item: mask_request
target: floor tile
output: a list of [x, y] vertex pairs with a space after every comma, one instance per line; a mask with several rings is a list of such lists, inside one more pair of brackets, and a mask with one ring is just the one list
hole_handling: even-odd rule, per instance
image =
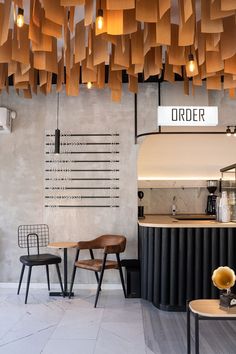
[[140, 345], [144, 345], [144, 335], [143, 326], [142, 322], [131, 323], [123, 322], [102, 322], [101, 327], [101, 328], [131, 343], [140, 343]]
[[[29, 304], [24, 305], [24, 292], [20, 296], [16, 296], [16, 289], [1, 289], [0, 302], [0, 354], [66, 354], [186, 354], [186, 313], [160, 311], [147, 301], [136, 299], [125, 299], [121, 290], [105, 290], [101, 292], [97, 309], [93, 308], [95, 296], [95, 290], [77, 290], [74, 299], [47, 296], [48, 292], [43, 289], [31, 289]], [[200, 354], [235, 354], [235, 345], [236, 321], [202, 321], [200, 325]]]
[[103, 313], [103, 309], [95, 309], [75, 307], [73, 310], [67, 310], [54, 332], [51, 339], [86, 339], [95, 340], [97, 337]]
[[55, 328], [51, 328], [43, 330], [42, 330], [32, 334], [27, 335], [23, 337], [13, 338], [8, 342], [5, 341], [5, 344], [1, 345], [0, 346], [0, 354], [40, 354], [48, 341], [54, 329]]
[[161, 352], [159, 351], [154, 353], [153, 351], [146, 346], [145, 348], [146, 350], [146, 354], [161, 354]]
[[67, 353], [72, 354], [93, 354], [96, 342], [95, 340], [74, 340], [72, 339], [68, 340], [56, 339], [52, 339], [47, 342], [47, 343], [42, 352], [42, 354], [63, 354]]
[[101, 328], [96, 344], [95, 350], [94, 354], [125, 354], [123, 353], [132, 354], [146, 354], [145, 345], [143, 341], [143, 343], [131, 341], [123, 338], [118, 335], [111, 332], [102, 328]]

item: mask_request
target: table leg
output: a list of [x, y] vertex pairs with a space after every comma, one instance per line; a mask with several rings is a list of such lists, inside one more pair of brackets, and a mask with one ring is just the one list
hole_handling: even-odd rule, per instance
[[187, 303], [187, 310], [186, 308], [187, 312], [187, 354], [191, 354], [191, 340], [190, 325], [191, 325], [190, 320], [190, 311], [188, 301]]
[[[65, 296], [69, 296], [68, 287], [68, 283], [67, 279], [68, 275], [68, 271], [67, 256], [67, 248], [64, 248], [64, 294]], [[71, 296], [74, 296], [74, 294], [72, 291]]]
[[199, 354], [199, 318], [198, 314], [195, 314], [195, 354]]
[[67, 248], [64, 248], [64, 290], [65, 296], [69, 296], [67, 294]]
[[[69, 296], [67, 280], [68, 273], [67, 262], [67, 248], [64, 248], [63, 262], [64, 262], [64, 296]], [[49, 292], [50, 296], [63, 296], [63, 294], [60, 292]], [[71, 296], [74, 296], [74, 294], [72, 291]]]

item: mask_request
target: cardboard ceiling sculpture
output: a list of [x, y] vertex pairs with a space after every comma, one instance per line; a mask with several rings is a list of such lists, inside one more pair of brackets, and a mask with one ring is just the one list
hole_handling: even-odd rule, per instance
[[105, 64], [109, 64], [109, 73], [108, 84], [114, 101], [120, 101], [122, 88], [122, 69], [127, 72], [129, 79], [129, 90], [134, 93], [138, 91], [138, 73], [143, 73], [145, 81], [150, 76], [163, 74], [165, 80], [173, 82], [176, 73], [184, 79], [184, 90], [187, 95], [189, 88], [189, 77], [194, 87], [202, 84], [202, 80], [206, 80], [206, 89], [229, 89], [232, 98], [236, 85], [236, 0], [180, 0], [176, 1], [164, 0], [28, 0], [3, 0], [0, 4], [0, 89], [8, 91], [9, 77], [13, 76], [13, 84], [18, 93], [23, 91], [24, 97], [28, 98], [40, 91], [47, 95], [51, 92], [52, 74], [57, 75], [57, 93], [65, 83], [67, 95], [75, 96], [79, 94], [79, 82], [86, 83], [91, 82], [96, 88], [105, 88]]

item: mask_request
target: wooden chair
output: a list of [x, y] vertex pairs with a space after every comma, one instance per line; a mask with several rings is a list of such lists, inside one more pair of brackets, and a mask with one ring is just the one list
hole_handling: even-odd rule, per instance
[[[49, 242], [49, 229], [47, 225], [43, 224], [36, 224], [32, 225], [20, 225], [18, 228], [18, 244], [20, 248], [27, 248], [28, 254], [20, 257], [20, 262], [22, 263], [22, 267], [17, 294], [19, 294], [24, 273], [25, 266], [29, 266], [28, 274], [26, 291], [25, 300], [25, 304], [27, 303], [32, 267], [35, 266], [46, 266], [46, 271], [48, 287], [48, 290], [50, 290], [49, 272], [49, 265], [55, 264], [61, 288], [62, 294], [64, 294], [63, 289], [61, 276], [59, 266], [58, 264], [61, 263], [61, 257], [51, 254], [46, 253], [40, 254], [39, 247], [46, 247]], [[37, 254], [30, 254], [30, 248], [37, 248]]]
[[[76, 271], [77, 268], [86, 269], [95, 272], [96, 279], [98, 284], [95, 301], [94, 307], [96, 307], [100, 291], [104, 273], [105, 269], [118, 269], [119, 271], [122, 286], [125, 298], [126, 297], [126, 293], [124, 281], [120, 259], [120, 253], [124, 252], [126, 244], [126, 237], [119, 235], [103, 235], [101, 236], [89, 241], [82, 241], [78, 242], [78, 246], [73, 270], [72, 275], [69, 295], [69, 299], [71, 297]], [[91, 259], [78, 260], [79, 256], [80, 250], [89, 250]], [[103, 259], [94, 259], [93, 249], [103, 249], [104, 251]], [[116, 254], [116, 260], [107, 260], [107, 256], [110, 254]], [[97, 275], [100, 271], [100, 277]]]

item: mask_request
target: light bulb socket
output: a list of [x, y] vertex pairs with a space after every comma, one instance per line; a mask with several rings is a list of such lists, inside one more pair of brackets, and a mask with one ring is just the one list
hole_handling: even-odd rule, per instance
[[97, 17], [103, 17], [103, 9], [99, 8], [97, 12]]
[[22, 15], [23, 17], [24, 13], [24, 9], [20, 8], [18, 8], [18, 15]]
[[227, 136], [231, 136], [231, 130], [229, 126], [227, 126], [226, 133]]
[[56, 154], [60, 154], [60, 130], [57, 128], [55, 131], [55, 148], [54, 153]]
[[194, 61], [194, 57], [192, 53], [191, 52], [188, 56], [188, 60], [190, 61]]

